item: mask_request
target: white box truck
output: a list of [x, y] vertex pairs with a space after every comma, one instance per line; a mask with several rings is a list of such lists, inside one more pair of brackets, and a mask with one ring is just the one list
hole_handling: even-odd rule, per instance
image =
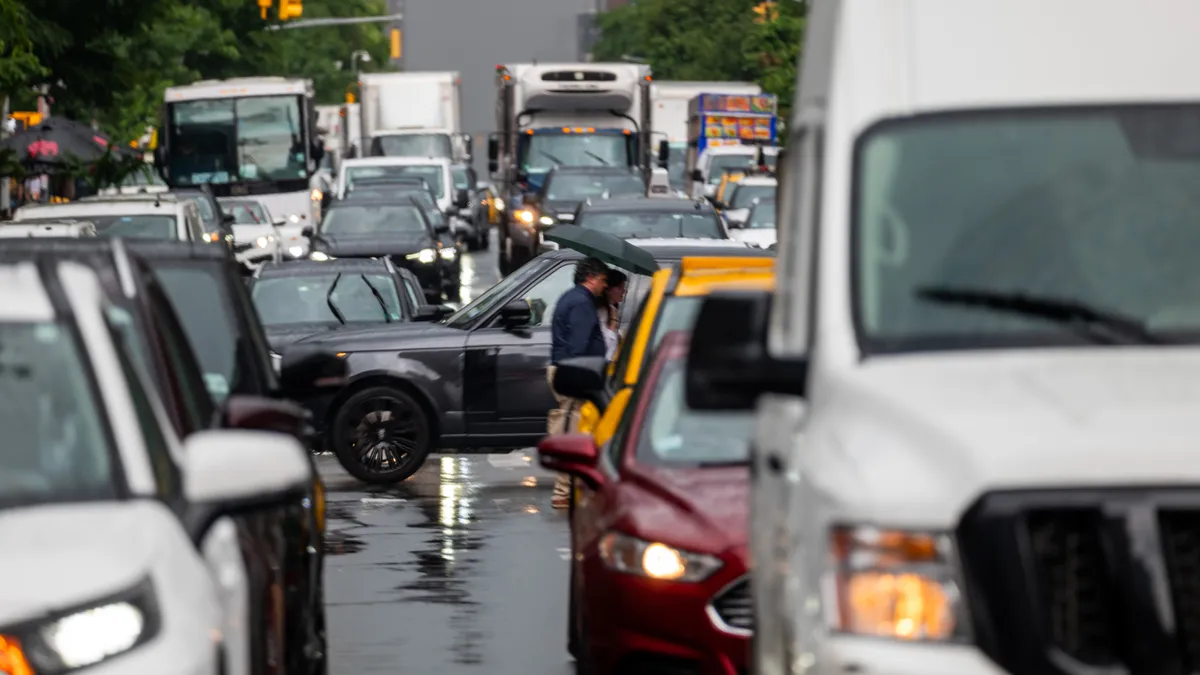
[[470, 140], [461, 130], [460, 76], [456, 71], [359, 74], [358, 82], [361, 119], [361, 142], [358, 150], [365, 156], [402, 156], [447, 157], [460, 161], [470, 160]]
[[756, 83], [724, 81], [653, 81], [650, 88], [651, 106], [651, 133], [654, 144], [660, 144], [665, 140], [668, 145], [667, 162], [664, 167], [668, 170], [671, 185], [673, 189], [682, 191], [687, 189], [685, 175], [689, 117], [689, 101], [703, 93], [709, 93], [752, 96], [762, 94], [762, 88]]

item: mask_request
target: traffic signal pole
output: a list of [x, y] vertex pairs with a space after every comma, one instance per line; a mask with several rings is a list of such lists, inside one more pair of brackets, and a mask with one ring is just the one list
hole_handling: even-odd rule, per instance
[[267, 25], [264, 30], [280, 30], [317, 27], [372, 23], [385, 23], [403, 20], [403, 14], [362, 17], [335, 17], [288, 21], [284, 23]]

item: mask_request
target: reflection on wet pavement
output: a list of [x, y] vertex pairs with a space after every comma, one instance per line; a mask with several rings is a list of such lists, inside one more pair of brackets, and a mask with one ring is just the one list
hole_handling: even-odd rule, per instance
[[532, 462], [531, 451], [505, 455], [433, 456], [415, 476], [400, 485], [384, 487], [362, 485], [343, 472], [331, 456], [317, 460], [329, 489], [326, 576], [326, 590], [332, 675], [383, 673], [462, 673], [482, 668], [503, 673], [569, 673], [571, 661], [564, 650], [567, 568], [560, 549], [566, 545], [566, 520], [548, 507], [553, 481]]

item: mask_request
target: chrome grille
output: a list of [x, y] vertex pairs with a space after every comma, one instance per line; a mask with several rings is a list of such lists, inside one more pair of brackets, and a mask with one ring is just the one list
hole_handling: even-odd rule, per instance
[[710, 612], [719, 628], [735, 634], [748, 634], [754, 631], [754, 615], [749, 576], [744, 576], [728, 585], [714, 596], [710, 608]]

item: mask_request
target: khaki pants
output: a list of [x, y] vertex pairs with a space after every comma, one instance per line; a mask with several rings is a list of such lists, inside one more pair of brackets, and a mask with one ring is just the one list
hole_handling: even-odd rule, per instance
[[[580, 420], [580, 411], [583, 401], [559, 395], [553, 385], [553, 378], [557, 367], [551, 364], [547, 369], [547, 382], [558, 403], [558, 407], [548, 412], [547, 434], [575, 433], [578, 429]], [[554, 492], [560, 496], [570, 494], [572, 483], [571, 478], [565, 474], [557, 474]]]

